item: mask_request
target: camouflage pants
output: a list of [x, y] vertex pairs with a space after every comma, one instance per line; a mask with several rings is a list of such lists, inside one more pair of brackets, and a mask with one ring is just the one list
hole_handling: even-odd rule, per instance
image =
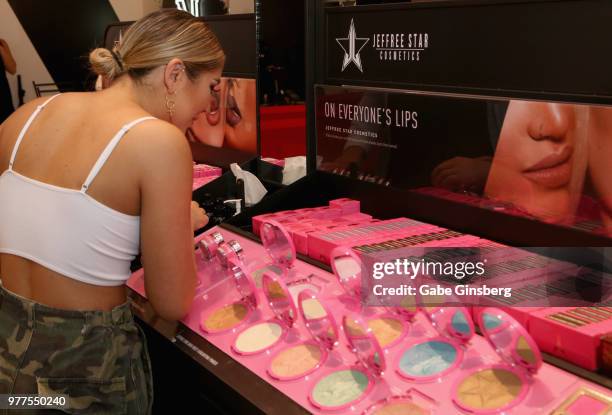
[[[67, 395], [67, 414], [151, 414], [153, 395], [151, 367], [143, 333], [134, 321], [129, 305], [123, 304], [108, 312], [96, 311], [85, 312], [62, 310], [48, 307], [18, 296], [3, 289], [0, 284], [0, 394], [32, 394], [45, 395], [62, 394]], [[27, 410], [22, 413], [31, 415], [56, 412]], [[15, 414], [16, 410], [6, 411], [0, 410], [0, 414]]]

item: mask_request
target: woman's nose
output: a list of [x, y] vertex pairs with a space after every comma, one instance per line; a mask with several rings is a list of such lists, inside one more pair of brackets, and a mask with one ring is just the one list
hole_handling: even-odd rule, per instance
[[533, 114], [527, 126], [528, 134], [535, 140], [543, 140], [562, 141], [566, 139], [567, 133], [574, 124], [574, 111], [573, 106], [565, 104], [541, 103], [533, 103]]

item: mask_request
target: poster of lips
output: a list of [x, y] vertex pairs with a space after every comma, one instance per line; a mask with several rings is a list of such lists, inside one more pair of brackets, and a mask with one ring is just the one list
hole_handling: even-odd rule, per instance
[[395, 93], [350, 87], [318, 86], [316, 90], [317, 148], [320, 169], [384, 185], [402, 188], [502, 212], [612, 236], [612, 181], [610, 177], [612, 154], [612, 107], [558, 103], [542, 101], [482, 99], [419, 93]]

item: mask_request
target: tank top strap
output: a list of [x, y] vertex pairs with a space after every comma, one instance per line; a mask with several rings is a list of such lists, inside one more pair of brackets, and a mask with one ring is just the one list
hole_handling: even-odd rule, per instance
[[35, 110], [30, 116], [23, 127], [19, 134], [12, 151], [10, 159], [9, 164], [8, 170], [12, 170], [15, 158], [20, 145], [26, 133], [34, 120], [46, 105], [61, 94], [56, 94], [51, 97], [36, 108]]
[[147, 120], [156, 119], [156, 117], [148, 116], [146, 117], [142, 117], [124, 125], [115, 135], [110, 141], [104, 150], [100, 155], [86, 179], [81, 188], [81, 192], [85, 193], [99, 172], [123, 137], [131, 128], [140, 123]]

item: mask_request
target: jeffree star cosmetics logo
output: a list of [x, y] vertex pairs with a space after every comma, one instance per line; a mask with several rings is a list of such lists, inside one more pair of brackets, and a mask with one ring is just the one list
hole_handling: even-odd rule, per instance
[[344, 58], [341, 72], [343, 72], [351, 62], [355, 64], [358, 69], [363, 73], [363, 69], [360, 55], [359, 54], [360, 52], [370, 40], [369, 38], [359, 38], [357, 37], [353, 19], [352, 18], [347, 38], [336, 38], [337, 42], [344, 51]]

